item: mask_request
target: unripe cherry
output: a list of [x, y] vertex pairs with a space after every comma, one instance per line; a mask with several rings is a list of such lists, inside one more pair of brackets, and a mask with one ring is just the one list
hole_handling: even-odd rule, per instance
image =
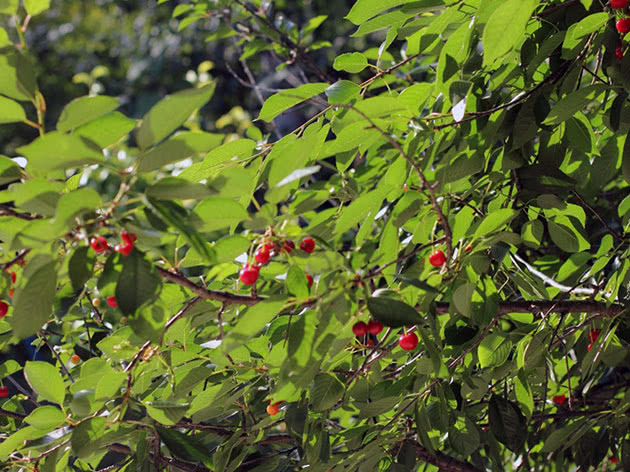
[[81, 359], [77, 354], [73, 354], [70, 358], [70, 363], [74, 365], [78, 365], [81, 361]]
[[266, 410], [268, 414], [272, 416], [276, 415], [279, 411], [279, 406], [280, 402], [275, 402], [277, 403], [269, 404], [266, 408]]

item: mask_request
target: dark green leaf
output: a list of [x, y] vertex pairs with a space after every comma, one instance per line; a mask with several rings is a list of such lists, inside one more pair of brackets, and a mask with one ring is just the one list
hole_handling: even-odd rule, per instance
[[423, 319], [415, 309], [407, 304], [401, 301], [386, 297], [370, 297], [367, 302], [369, 311], [376, 319], [386, 326], [397, 328], [407, 326], [412, 326], [421, 322]]
[[139, 250], [135, 249], [127, 256], [120, 256], [122, 259], [122, 267], [116, 287], [116, 299], [120, 310], [126, 315], [133, 315], [143, 304], [152, 300], [157, 296], [161, 283], [160, 278], [153, 266], [144, 256]]

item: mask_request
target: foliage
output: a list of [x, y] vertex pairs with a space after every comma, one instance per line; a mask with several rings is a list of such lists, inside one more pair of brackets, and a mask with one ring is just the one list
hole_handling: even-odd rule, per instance
[[[356, 0], [343, 13], [351, 38], [328, 26], [340, 17], [325, 18], [325, 2], [298, 2], [300, 21], [285, 13], [291, 2], [230, 0], [166, 2], [181, 34], [201, 25], [212, 48], [227, 42], [238, 52], [233, 81], [250, 88], [259, 103], [256, 126], [237, 109], [221, 118], [231, 129], [201, 119], [215, 100], [227, 100], [223, 81], [211, 80], [212, 65], [204, 65], [187, 89], [177, 76], [169, 92], [140, 113], [123, 110], [116, 93], [102, 94], [98, 86], [52, 113], [46, 104], [58, 99], [43, 87], [55, 72], [27, 35], [57, 6], [46, 0], [0, 1], [0, 8], [15, 27], [0, 30], [0, 123], [20, 135], [0, 155], [0, 298], [11, 306], [0, 322], [0, 343], [4, 349], [26, 339], [52, 358], [34, 357], [23, 365], [9, 358], [0, 367], [2, 383], [10, 389], [0, 408], [2, 470], [255, 471], [562, 470], [630, 470], [629, 268], [628, 243], [630, 160], [629, 56], [614, 24], [627, 13], [594, 0]], [[268, 90], [261, 77], [273, 59], [292, 87]], [[386, 326], [382, 332], [356, 337], [352, 327], [374, 318]], [[240, 271], [267, 250], [272, 259], [245, 277]], [[403, 332], [416, 334], [420, 344], [408, 353], [397, 342]], [[286, 132], [290, 117], [306, 117]]]

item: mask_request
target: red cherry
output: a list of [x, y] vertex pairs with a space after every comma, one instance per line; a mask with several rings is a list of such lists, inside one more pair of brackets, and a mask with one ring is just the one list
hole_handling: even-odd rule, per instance
[[309, 274], [306, 274], [307, 282], [308, 282], [308, 286], [311, 287], [313, 286], [314, 281], [313, 277]]
[[366, 343], [367, 346], [369, 347], [373, 347], [375, 345], [373, 340], [372, 339], [368, 339]]
[[70, 363], [74, 365], [78, 365], [81, 361], [81, 359], [77, 354], [73, 354], [70, 358]]
[[362, 321], [359, 321], [353, 325], [352, 330], [355, 335], [361, 337], [361, 336], [365, 336], [368, 332], [368, 327], [366, 323]]
[[629, 32], [630, 32], [630, 18], [620, 18], [616, 23], [616, 28], [620, 34], [624, 35]]
[[9, 306], [6, 302], [2, 301], [0, 301], [0, 318], [4, 317], [7, 314]]
[[133, 249], [133, 243], [131, 244], [126, 244], [120, 245], [120, 244], [115, 246], [114, 251], [123, 254], [125, 257], [129, 255]]
[[628, 4], [628, 0], [610, 0], [610, 4], [611, 8], [617, 9], [621, 9], [625, 8]]
[[113, 308], [117, 308], [118, 306], [116, 298], [113, 296], [111, 296], [106, 299], [106, 302], [109, 306]]
[[597, 329], [598, 330], [593, 330], [588, 333], [588, 337], [590, 342], [592, 343], [596, 342], [600, 334], [601, 330]]
[[370, 334], [376, 335], [380, 333], [383, 329], [383, 324], [375, 320], [370, 320], [367, 325], [367, 329]]
[[409, 334], [404, 334], [400, 336], [399, 341], [400, 346], [403, 350], [410, 351], [416, 348], [418, 344], [418, 339], [415, 333], [411, 333]]
[[315, 248], [315, 242], [312, 238], [308, 237], [307, 236], [300, 244], [300, 249], [301, 249], [309, 254], [313, 252]]
[[4, 386], [1, 386], [0, 389], [0, 398], [4, 398], [8, 396], [9, 392], [9, 391], [8, 387]]
[[254, 265], [246, 264], [240, 272], [239, 277], [241, 282], [246, 285], [250, 285], [254, 284], [257, 280], [259, 275], [259, 270], [260, 270], [259, 266]]
[[125, 245], [129, 245], [133, 246], [133, 244], [137, 239], [136, 235], [133, 233], [129, 233], [123, 230], [120, 235]]
[[256, 261], [261, 264], [266, 264], [270, 259], [271, 255], [269, 250], [266, 245], [265, 246], [259, 247], [254, 256]]
[[11, 299], [13, 298], [14, 290], [15, 289], [11, 288], [8, 293], [8, 297]]
[[614, 464], [618, 463], [618, 458], [616, 456], [612, 456], [609, 458], [609, 462]]
[[109, 247], [106, 238], [102, 236], [97, 236], [99, 237], [94, 237], [90, 239], [90, 244], [93, 249], [96, 253], [100, 253], [105, 251], [109, 249]]
[[623, 47], [622, 46], [618, 46], [615, 50], [615, 55], [618, 60], [622, 60], [624, 55]]
[[566, 396], [564, 395], [557, 395], [552, 397], [553, 402], [557, 404], [562, 405], [566, 402]]
[[590, 351], [593, 346], [593, 345], [592, 341], [591, 343], [589, 343], [587, 347], [587, 351]]
[[440, 267], [446, 262], [446, 258], [444, 253], [441, 250], [437, 249], [430, 254], [429, 259], [430, 264], [434, 266], [435, 267]]
[[295, 250], [295, 243], [291, 240], [287, 240], [283, 242], [282, 249], [288, 253], [290, 253], [294, 248]]
[[472, 250], [473, 248], [472, 244], [468, 244], [464, 249], [465, 252], [468, 252]]

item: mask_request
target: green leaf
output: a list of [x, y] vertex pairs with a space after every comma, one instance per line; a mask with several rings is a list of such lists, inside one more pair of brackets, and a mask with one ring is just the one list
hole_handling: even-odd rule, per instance
[[361, 90], [360, 86], [353, 82], [345, 80], [339, 80], [325, 90], [329, 104], [346, 104], [352, 101], [353, 99], [358, 98]]
[[36, 172], [45, 173], [55, 170], [72, 168], [92, 164], [98, 164], [104, 162], [104, 158], [100, 150], [90, 142], [74, 135], [68, 135], [57, 132], [51, 132], [39, 137], [29, 144], [18, 148], [18, 152], [22, 153], [28, 160], [28, 164], [27, 169], [31, 169]]
[[339, 381], [336, 377], [330, 374], [318, 374], [315, 378], [310, 394], [313, 411], [319, 412], [327, 410], [333, 407], [342, 397], [345, 390], [344, 384]]
[[38, 263], [33, 269], [28, 267], [24, 274], [25, 285], [16, 289], [14, 296], [14, 311], [10, 321], [12, 326], [14, 336], [20, 339], [26, 338], [38, 332], [41, 327], [52, 317], [52, 309], [56, 291], [56, 283], [57, 275], [55, 262], [44, 256], [40, 256], [49, 262]]
[[187, 461], [204, 464], [205, 466], [214, 470], [212, 458], [208, 453], [207, 446], [193, 437], [182, 433], [173, 429], [168, 429], [156, 424], [155, 428], [159, 435], [159, 437], [173, 455]]
[[551, 125], [559, 124], [573, 116], [579, 111], [586, 109], [589, 104], [595, 100], [605, 91], [610, 87], [604, 84], [594, 84], [579, 89], [568, 94], [556, 103], [547, 117], [544, 121], [544, 124]]
[[47, 405], [45, 406], [39, 407], [32, 411], [24, 420], [27, 423], [38, 429], [49, 431], [65, 423], [65, 415], [61, 410], [53, 406]]
[[258, 119], [270, 122], [276, 117], [288, 109], [304, 101], [322, 93], [330, 86], [326, 83], [313, 83], [303, 85], [297, 88], [284, 90], [269, 97], [265, 102], [260, 112]]
[[144, 117], [136, 133], [136, 139], [140, 148], [145, 149], [157, 143], [166, 137], [182, 125], [191, 115], [196, 110], [201, 107], [209, 101], [213, 94], [215, 89], [215, 83], [211, 83], [200, 88], [188, 89], [173, 94], [166, 97], [153, 106]]
[[478, 345], [477, 354], [482, 368], [493, 367], [497, 367], [503, 364], [507, 360], [512, 348], [512, 342], [504, 337], [497, 334], [490, 334]]
[[0, 124], [19, 122], [26, 120], [26, 115], [21, 105], [17, 102], [8, 98], [0, 96]]
[[565, 43], [568, 40], [577, 40], [583, 38], [592, 33], [605, 26], [605, 24], [609, 21], [610, 17], [608, 13], [604, 12], [600, 12], [587, 16], [574, 25], [570, 29], [565, 39]]
[[86, 138], [96, 144], [99, 148], [103, 149], [115, 144], [130, 133], [136, 127], [136, 121], [129, 118], [118, 112], [112, 112], [74, 129], [73, 134], [79, 136]]
[[13, 182], [21, 178], [21, 168], [11, 159], [5, 156], [0, 155], [0, 185], [2, 185]]
[[220, 145], [224, 138], [224, 135], [201, 132], [193, 132], [188, 131], [180, 133], [147, 151], [140, 154], [138, 162], [138, 172], [147, 172], [161, 168], [166, 165], [196, 156], [202, 153], [208, 152]]
[[24, 375], [31, 388], [37, 393], [40, 398], [57, 404], [62, 405], [65, 397], [65, 389], [64, 382], [57, 368], [47, 362], [37, 361], [27, 361], [24, 368]]
[[13, 15], [17, 14], [17, 10], [19, 5], [19, 0], [4, 0], [0, 1], [0, 14]]
[[80, 458], [90, 457], [89, 456], [98, 452], [98, 450], [94, 447], [97, 443], [98, 439], [103, 436], [106, 431], [106, 418], [102, 417], [95, 417], [93, 418], [89, 418], [80, 423], [73, 431], [71, 439], [71, 444], [73, 452]]
[[212, 193], [208, 187], [202, 184], [191, 182], [187, 180], [176, 177], [165, 177], [157, 182], [153, 185], [147, 188], [146, 193], [147, 198], [170, 200], [176, 200], [201, 199], [207, 197]]
[[8, 360], [0, 365], [0, 379], [12, 374], [21, 370], [23, 368], [16, 361], [12, 360]]
[[151, 418], [159, 423], [172, 426], [182, 419], [187, 412], [189, 407], [189, 403], [183, 404], [165, 401], [149, 401], [144, 403], [148, 413]]
[[474, 293], [476, 288], [474, 284], [468, 282], [459, 286], [453, 293], [453, 302], [457, 310], [463, 315], [467, 317], [472, 317], [472, 297]]
[[[199, 181], [210, 177], [220, 172], [222, 168], [221, 164], [231, 160], [239, 160], [251, 156], [256, 146], [256, 142], [249, 139], [239, 139], [232, 141], [228, 141], [210, 152], [202, 162], [194, 164], [177, 176], [192, 181]], [[177, 139], [177, 135], [176, 137], [172, 139]]]
[[553, 242], [562, 250], [569, 253], [578, 252], [580, 248], [578, 239], [572, 230], [565, 225], [553, 222], [548, 220], [547, 225], [549, 234]]
[[498, 59], [520, 45], [525, 38], [525, 31], [530, 18], [535, 9], [538, 5], [538, 0], [508, 0], [501, 3], [494, 11], [486, 24], [483, 32], [482, 39], [484, 49], [483, 62], [483, 66], [490, 66]]
[[113, 111], [119, 107], [119, 101], [116, 97], [102, 96], [84, 96], [71, 101], [63, 110], [57, 123], [57, 130], [61, 132], [66, 132], [85, 124]]
[[76, 217], [86, 212], [91, 212], [101, 207], [102, 201], [100, 194], [93, 189], [85, 187], [62, 195], [57, 204], [57, 209], [55, 217], [55, 222], [61, 225], [67, 224], [69, 225], [73, 224]]
[[527, 427], [526, 420], [520, 411], [517, 405], [510, 401], [496, 395], [493, 395], [490, 400], [488, 412], [490, 426], [494, 436], [498, 441], [504, 444], [507, 448], [516, 453], [521, 450], [527, 438]]
[[342, 54], [336, 57], [333, 66], [334, 69], [340, 71], [346, 71], [352, 73], [356, 73], [360, 72], [368, 66], [368, 62], [366, 57], [362, 54], [357, 52], [349, 53]]
[[49, 9], [51, 0], [24, 0], [24, 6], [26, 10], [29, 15], [34, 16], [39, 14]]
[[194, 213], [202, 220], [202, 231], [215, 231], [219, 229], [227, 228], [249, 218], [248, 214], [241, 204], [234, 200], [215, 197], [211, 197], [199, 203], [195, 208]]
[[299, 298], [307, 298], [309, 295], [308, 281], [304, 272], [301, 268], [293, 264], [289, 269], [287, 273], [286, 282], [286, 286], [289, 293]]
[[391, 8], [410, 2], [411, 0], [357, 0], [354, 4], [351, 10], [345, 18], [347, 19], [356, 25], [359, 25], [365, 21]]
[[622, 157], [622, 162], [621, 166], [623, 175], [627, 183], [630, 183], [630, 129], [627, 134], [625, 139]]
[[122, 260], [122, 269], [116, 287], [115, 297], [118, 303], [118, 307], [124, 315], [133, 315], [139, 307], [155, 298], [161, 286], [161, 281], [159, 276], [152, 265], [139, 250], [135, 249], [127, 257], [121, 256]]
[[90, 278], [92, 276], [95, 259], [92, 255], [88, 255], [89, 251], [89, 246], [79, 246], [74, 252], [70, 258], [68, 265], [68, 270], [72, 286], [74, 291], [78, 292], [83, 289], [85, 284]]
[[484, 218], [476, 229], [473, 236], [475, 238], [487, 237], [492, 233], [500, 229], [517, 215], [519, 212], [508, 208], [504, 208], [493, 211]]
[[[35, 96], [35, 90], [37, 89], [36, 74], [33, 65], [27, 56], [23, 53], [15, 49], [5, 48], [0, 55], [0, 94], [21, 101], [31, 101]], [[17, 4], [17, 0], [3, 0], [0, 3], [0, 14], [4, 12], [8, 9], [11, 10], [13, 6], [7, 6], [7, 1], [11, 4]]]
[[286, 296], [273, 296], [247, 309], [243, 315], [239, 318], [237, 323], [224, 340], [222, 346], [227, 352], [241, 345], [245, 341], [260, 332], [268, 323], [272, 321], [283, 308], [286, 301]]
[[389, 327], [396, 328], [407, 326], [412, 326], [421, 322], [423, 319], [417, 311], [409, 305], [401, 301], [383, 296], [381, 297], [369, 297], [367, 303], [368, 309], [375, 318], [384, 325]]

